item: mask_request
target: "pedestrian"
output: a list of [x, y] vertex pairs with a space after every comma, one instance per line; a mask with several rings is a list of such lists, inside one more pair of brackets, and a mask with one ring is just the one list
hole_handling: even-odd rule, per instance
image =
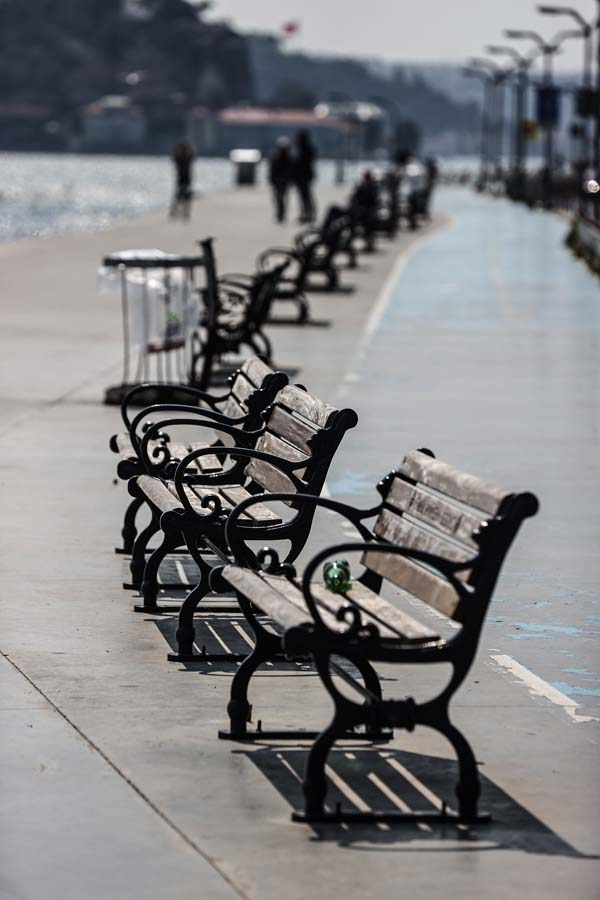
[[317, 218], [312, 186], [316, 173], [315, 168], [316, 150], [306, 129], [300, 129], [296, 135], [296, 154], [294, 162], [294, 179], [299, 194], [300, 204], [300, 223], [311, 223]]
[[366, 170], [361, 180], [355, 188], [350, 199], [350, 210], [353, 218], [368, 227], [372, 227], [377, 215], [379, 207], [379, 191], [378, 186], [370, 170]]
[[192, 175], [193, 153], [191, 145], [187, 141], [181, 140], [176, 146], [172, 157], [175, 168], [176, 180], [174, 196], [170, 212], [171, 218], [178, 218], [189, 219], [191, 209], [192, 191]]
[[285, 222], [287, 210], [287, 196], [293, 174], [291, 157], [288, 138], [281, 137], [277, 140], [275, 149], [270, 159], [269, 172], [269, 181], [273, 189], [276, 217], [277, 222], [281, 223]]

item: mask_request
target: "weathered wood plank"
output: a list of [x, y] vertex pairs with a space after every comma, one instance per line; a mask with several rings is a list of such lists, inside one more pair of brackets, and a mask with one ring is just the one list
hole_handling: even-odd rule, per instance
[[374, 533], [379, 537], [391, 543], [437, 555], [456, 562], [463, 562], [472, 558], [474, 553], [447, 540], [441, 532], [437, 535], [425, 530], [418, 525], [385, 508], [379, 515], [374, 528]]
[[385, 502], [401, 512], [405, 512], [442, 531], [454, 538], [472, 547], [476, 547], [476, 543], [473, 539], [473, 533], [480, 525], [484, 517], [471, 514], [465, 510], [449, 502], [440, 496], [435, 496], [399, 478], [395, 478], [392, 482]]
[[293, 385], [286, 385], [279, 393], [277, 398], [279, 403], [307, 419], [320, 428], [325, 427], [331, 417], [337, 410], [336, 408]]
[[252, 384], [256, 387], [260, 387], [267, 376], [274, 373], [270, 367], [257, 357], [251, 357], [244, 362], [240, 370], [248, 380]]
[[[204, 474], [211, 474], [221, 472], [223, 468], [223, 465], [217, 456], [213, 454], [208, 454], [208, 455], [197, 458], [196, 463], [197, 468]], [[203, 442], [194, 442], [189, 445], [189, 450], [191, 451], [208, 448], [210, 444]]]
[[337, 595], [327, 590], [324, 585], [316, 583], [311, 585], [312, 594], [318, 602], [334, 614], [340, 608], [350, 603], [358, 608], [364, 625], [373, 624], [377, 627], [382, 639], [396, 640], [400, 637], [409, 642], [419, 642], [436, 640], [438, 635], [414, 618], [396, 607], [358, 582], [354, 582], [347, 595]]
[[446, 495], [485, 512], [491, 515], [495, 515], [501, 503], [511, 493], [501, 489], [492, 483], [467, 473], [418, 451], [411, 451], [405, 457], [398, 471], [414, 481], [419, 482]]
[[[247, 518], [251, 520], [253, 524], [260, 525], [273, 525], [281, 523], [281, 519], [273, 509], [266, 504], [260, 503], [256, 503], [249, 507], [243, 515], [243, 518]], [[234, 506], [235, 506], [252, 495], [242, 486], [237, 485], [233, 486], [223, 486], [220, 491], [223, 496]]]
[[136, 483], [152, 505], [153, 505], [162, 512], [177, 510], [181, 510], [182, 506], [181, 502], [169, 489], [163, 481], [159, 478], [147, 475], [138, 476]]
[[291, 444], [306, 455], [310, 455], [312, 452], [307, 442], [315, 435], [317, 430], [307, 422], [304, 422], [276, 404], [271, 409], [267, 423], [267, 427], [270, 432]]
[[[417, 641], [434, 640], [438, 637], [436, 633], [377, 594], [358, 582], [354, 582], [346, 595], [333, 594], [322, 583], [312, 582], [311, 591], [318, 605], [320, 613], [326, 625], [337, 632], [346, 628], [347, 624], [340, 623], [336, 618], [337, 609], [352, 604], [360, 610], [362, 624], [376, 624], [383, 639], [397, 640], [400, 636], [408, 641]], [[262, 573], [262, 577], [272, 586], [277, 588], [289, 601], [301, 609], [306, 610], [306, 602], [300, 587], [284, 577]]]
[[262, 435], [257, 444], [257, 449], [277, 456], [291, 462], [299, 462], [304, 460], [312, 454], [300, 450], [286, 441], [267, 431]]
[[233, 383], [231, 393], [243, 407], [247, 408], [247, 402], [249, 398], [254, 392], [256, 388], [242, 373], [238, 374]]
[[302, 610], [285, 598], [277, 588], [272, 586], [257, 573], [245, 568], [232, 565], [224, 566], [223, 573], [224, 579], [275, 621], [287, 628], [305, 624], [311, 620], [307, 610]]
[[458, 608], [459, 598], [452, 586], [442, 577], [412, 561], [402, 557], [367, 551], [363, 556], [363, 564], [371, 570], [381, 575], [411, 594], [439, 611], [448, 617], [453, 618]]
[[267, 462], [260, 460], [251, 460], [244, 472], [258, 485], [267, 491], [274, 492], [297, 492], [297, 489], [291, 480], [283, 472]]

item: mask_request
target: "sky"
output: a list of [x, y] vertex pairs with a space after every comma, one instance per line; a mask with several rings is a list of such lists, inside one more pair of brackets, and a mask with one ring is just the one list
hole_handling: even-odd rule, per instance
[[[535, 0], [399, 0], [215, 0], [212, 17], [227, 18], [244, 31], [252, 30], [277, 32], [283, 23], [291, 20], [300, 22], [300, 34], [288, 40], [290, 48], [379, 58], [394, 61], [438, 61], [463, 63], [468, 56], [481, 55], [487, 43], [504, 43], [503, 30], [507, 28], [536, 30], [549, 40], [558, 30], [576, 28], [575, 22], [567, 17], [543, 16], [537, 13]], [[579, 71], [582, 64], [582, 40], [568, 40], [563, 46], [563, 52], [554, 59], [557, 70]], [[578, 9], [586, 19], [592, 20], [598, 5], [594, 0], [570, 0], [567, 4]], [[531, 45], [529, 41], [519, 41], [518, 46], [524, 51]], [[564, 5], [564, 0], [553, 0], [558, 5]]]

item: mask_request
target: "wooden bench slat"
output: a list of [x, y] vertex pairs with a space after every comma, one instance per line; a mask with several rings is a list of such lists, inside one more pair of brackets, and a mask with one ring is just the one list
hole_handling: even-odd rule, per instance
[[[213, 454], [210, 454], [196, 459], [196, 467], [204, 474], [211, 474], [221, 472], [223, 468], [223, 465], [217, 456]], [[194, 442], [189, 445], [189, 450], [192, 451], [201, 449], [205, 449], [210, 445], [204, 442]]]
[[307, 456], [311, 452], [308, 441], [317, 433], [317, 429], [308, 423], [301, 420], [277, 404], [272, 407], [267, 423], [267, 428], [273, 434], [285, 440]]
[[455, 499], [492, 515], [496, 514], [501, 503], [511, 492], [504, 491], [492, 483], [467, 473], [418, 451], [411, 451], [404, 458], [398, 472], [413, 480]]
[[147, 475], [142, 475], [137, 478], [136, 483], [151, 503], [162, 512], [178, 510], [182, 509], [181, 501], [169, 489], [166, 483], [159, 478]]
[[[256, 445], [257, 449], [267, 453], [270, 453], [292, 462], [298, 462], [304, 460], [308, 454], [268, 431], [261, 436]], [[294, 470], [298, 472], [302, 470]]]
[[453, 619], [459, 604], [459, 598], [453, 587], [441, 576], [406, 558], [396, 555], [365, 552], [362, 559], [363, 564], [372, 571], [384, 577], [445, 615]]
[[425, 530], [418, 525], [395, 513], [385, 508], [379, 515], [374, 527], [374, 533], [385, 541], [405, 547], [437, 555], [456, 562], [463, 562], [473, 557], [473, 552], [445, 539], [443, 533], [434, 534]]
[[388, 504], [398, 511], [407, 513], [433, 527], [440, 529], [450, 536], [474, 548], [478, 547], [473, 538], [473, 533], [481, 524], [484, 517], [471, 514], [465, 510], [447, 501], [442, 497], [433, 495], [399, 478], [394, 478], [385, 499]]
[[231, 393], [238, 401], [241, 405], [247, 408], [247, 401], [256, 389], [256, 387], [240, 372], [235, 379], [232, 385]]
[[265, 613], [285, 628], [289, 628], [307, 623], [310, 619], [308, 612], [299, 608], [284, 598], [278, 589], [271, 586], [257, 573], [251, 570], [232, 565], [228, 565], [223, 568], [223, 576], [229, 584], [254, 603]]
[[[348, 625], [337, 620], [336, 613], [338, 609], [351, 603], [360, 608], [363, 624], [376, 624], [383, 639], [398, 641], [399, 637], [408, 642], [420, 642], [438, 640], [437, 634], [360, 583], [354, 581], [348, 595], [338, 595], [327, 590], [323, 584], [315, 583], [311, 585], [312, 592], [319, 605], [319, 610], [325, 624], [334, 632], [343, 632]], [[285, 577], [262, 572], [258, 573], [235, 566], [228, 566], [223, 570], [224, 577], [265, 613], [283, 626], [288, 627], [283, 618], [293, 620], [293, 624], [307, 624], [313, 621], [300, 587]], [[287, 615], [281, 601], [294, 608], [293, 614]], [[232, 573], [248, 573], [251, 577]], [[273, 592], [279, 595], [276, 599]]]
[[125, 432], [115, 434], [115, 442], [120, 456], [124, 459], [137, 458], [130, 439], [129, 434]]
[[259, 358], [255, 356], [246, 360], [241, 367], [241, 371], [251, 384], [256, 387], [260, 387], [267, 376], [273, 374], [273, 370]]
[[311, 585], [312, 592], [316, 599], [333, 613], [339, 608], [350, 603], [360, 609], [362, 622], [366, 625], [373, 624], [378, 628], [380, 634], [383, 639], [397, 640], [399, 636], [408, 641], [424, 641], [437, 640], [439, 636], [416, 619], [396, 607], [388, 601], [358, 582], [354, 582], [347, 596], [332, 594], [324, 585], [315, 583]]
[[326, 427], [330, 418], [337, 410], [336, 408], [303, 390], [293, 385], [287, 385], [281, 390], [277, 396], [278, 402], [289, 409], [303, 416], [319, 428]]
[[[281, 524], [281, 519], [268, 504], [256, 503], [249, 507], [242, 516], [243, 519], [249, 518], [255, 525], [276, 524]], [[251, 496], [253, 496], [242, 486], [237, 485], [233, 486], [224, 486], [220, 488], [220, 493], [234, 506]]]
[[277, 468], [269, 463], [262, 460], [252, 460], [245, 469], [245, 473], [258, 485], [266, 491], [273, 492], [297, 492], [297, 488], [287, 475]]

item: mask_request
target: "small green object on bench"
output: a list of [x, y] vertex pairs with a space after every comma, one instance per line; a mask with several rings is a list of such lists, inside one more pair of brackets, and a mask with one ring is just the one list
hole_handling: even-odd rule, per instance
[[348, 592], [351, 582], [351, 577], [350, 566], [347, 560], [343, 559], [338, 559], [325, 563], [323, 570], [323, 578], [325, 586], [330, 592], [337, 594], [344, 594]]

